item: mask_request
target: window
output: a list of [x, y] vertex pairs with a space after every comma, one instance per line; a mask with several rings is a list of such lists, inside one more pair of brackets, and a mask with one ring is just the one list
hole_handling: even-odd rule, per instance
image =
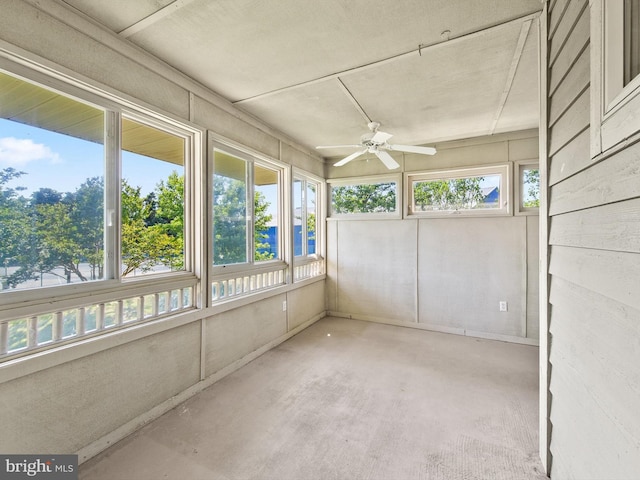
[[398, 194], [399, 176], [391, 177], [374, 177], [355, 179], [346, 179], [330, 180], [331, 202], [330, 217], [379, 217], [384, 216], [399, 217], [400, 213], [398, 206]]
[[294, 213], [293, 231], [294, 239], [294, 257], [303, 257], [314, 256], [318, 254], [317, 246], [317, 241], [319, 236], [318, 213], [317, 208], [318, 204], [319, 182], [311, 179], [295, 175], [293, 185]]
[[538, 163], [536, 162], [516, 162], [516, 170], [518, 173], [518, 181], [515, 183], [516, 187], [516, 194], [515, 196], [518, 200], [518, 214], [538, 214], [540, 203], [540, 179]]
[[193, 154], [200, 131], [152, 112], [120, 104], [118, 99], [86, 86], [80, 88], [51, 72], [46, 74], [0, 58], [0, 155], [0, 361], [163, 316], [196, 306], [199, 302], [194, 296], [198, 280], [191, 272], [194, 247], [185, 238], [195, 238], [196, 226], [189, 209], [196, 160]]
[[592, 117], [591, 122], [592, 156], [598, 155], [640, 131], [640, 117], [636, 114], [640, 109], [640, 43], [640, 0], [598, 0], [591, 3], [591, 41], [593, 52], [593, 59], [591, 73], [592, 97]]
[[0, 121], [0, 256], [2, 292], [7, 293], [19, 290], [70, 284], [105, 279], [105, 256], [104, 219], [105, 206], [104, 189], [105, 170], [104, 137], [105, 111], [99, 108], [43, 88], [7, 74], [0, 73], [0, 103], [2, 110]]
[[212, 208], [213, 222], [212, 240], [213, 262], [213, 276], [211, 284], [211, 298], [214, 303], [285, 284], [287, 280], [287, 266], [283, 260], [283, 254], [282, 190], [285, 174], [284, 168], [276, 163], [231, 147], [221, 147], [213, 146]]
[[455, 214], [464, 215], [484, 215], [509, 214], [509, 165], [495, 166], [407, 174], [408, 208], [408, 215], [434, 216]]
[[217, 266], [240, 264], [252, 264], [281, 258], [279, 219], [282, 169], [278, 167], [214, 148], [213, 209], [213, 264]]
[[185, 160], [185, 139], [179, 136], [128, 118], [122, 118], [122, 175], [121, 200], [122, 218], [121, 223], [122, 263], [121, 271], [123, 277], [128, 277], [153, 273], [185, 270], [184, 246], [185, 180], [184, 170]]

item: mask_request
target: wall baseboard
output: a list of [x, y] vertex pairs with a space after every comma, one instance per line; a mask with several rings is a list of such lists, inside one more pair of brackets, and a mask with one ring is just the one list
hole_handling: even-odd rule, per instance
[[534, 346], [539, 346], [539, 341], [535, 339], [508, 335], [504, 335], [470, 330], [465, 329], [413, 322], [407, 322], [364, 315], [355, 314], [351, 314], [343, 312], [328, 311], [327, 316], [360, 320], [389, 325], [411, 328], [428, 331], [480, 338]]

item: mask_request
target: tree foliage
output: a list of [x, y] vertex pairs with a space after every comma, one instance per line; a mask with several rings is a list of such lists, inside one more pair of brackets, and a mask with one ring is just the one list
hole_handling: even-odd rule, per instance
[[[240, 180], [216, 174], [214, 181], [213, 214], [213, 242], [214, 264], [222, 265], [227, 264], [244, 263], [248, 261], [247, 256], [248, 223], [247, 218], [247, 192], [245, 182]], [[265, 241], [268, 237], [267, 232], [269, 223], [272, 219], [272, 215], [268, 213], [269, 203], [261, 192], [256, 191], [254, 195], [254, 206], [253, 256], [255, 261], [271, 260], [274, 256], [273, 252], [263, 251], [270, 246]]]
[[[2, 288], [15, 287], [26, 282], [42, 279], [44, 274], [60, 276], [66, 283], [99, 279], [104, 277], [104, 180], [99, 177], [89, 178], [73, 192], [59, 192], [50, 188], [41, 188], [27, 198], [19, 194], [20, 187], [11, 188], [8, 184], [26, 174], [11, 168], [0, 169], [0, 261], [3, 267]], [[123, 180], [121, 198], [122, 212], [121, 249], [124, 277], [135, 271], [147, 272], [158, 266], [181, 270], [184, 266], [184, 179], [174, 171], [166, 180], [159, 183], [154, 192], [142, 198], [139, 187], [133, 187]], [[12, 273], [8, 275], [8, 267], [12, 267]]]
[[334, 213], [362, 213], [385, 212], [394, 212], [396, 209], [396, 185], [392, 182], [387, 183], [369, 184], [363, 184], [339, 186], [332, 187], [332, 209]]
[[453, 210], [474, 209], [482, 206], [485, 198], [484, 194], [480, 185], [485, 177], [470, 177], [456, 179], [415, 182], [413, 192], [415, 205], [423, 211], [440, 210]]
[[527, 190], [527, 196], [523, 202], [523, 206], [528, 208], [539, 207], [540, 199], [540, 190], [539, 169], [524, 169], [523, 183]]

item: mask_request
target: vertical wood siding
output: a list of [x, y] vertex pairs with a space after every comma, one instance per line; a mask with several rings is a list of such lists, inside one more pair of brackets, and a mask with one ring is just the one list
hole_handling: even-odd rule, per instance
[[588, 0], [559, 0], [549, 3], [548, 105], [549, 199], [550, 302], [551, 422], [551, 479], [638, 479], [640, 468], [640, 311], [640, 144], [631, 145], [608, 158], [592, 160], [589, 147], [590, 97], [590, 59], [589, 31], [590, 15]]

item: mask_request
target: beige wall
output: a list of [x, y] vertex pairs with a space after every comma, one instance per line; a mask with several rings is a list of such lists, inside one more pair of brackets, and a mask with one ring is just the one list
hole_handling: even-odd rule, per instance
[[[371, 220], [329, 219], [328, 224], [328, 307], [331, 312], [340, 315], [470, 335], [534, 343], [538, 340], [538, 215], [512, 215], [496, 217], [436, 218]], [[438, 154], [432, 157], [416, 155], [396, 155], [405, 172], [506, 163], [538, 159], [538, 138], [536, 130], [438, 144]], [[377, 162], [353, 161], [344, 168], [328, 167], [329, 178], [383, 174], [389, 172]], [[508, 301], [508, 312], [499, 312], [499, 301]]]

